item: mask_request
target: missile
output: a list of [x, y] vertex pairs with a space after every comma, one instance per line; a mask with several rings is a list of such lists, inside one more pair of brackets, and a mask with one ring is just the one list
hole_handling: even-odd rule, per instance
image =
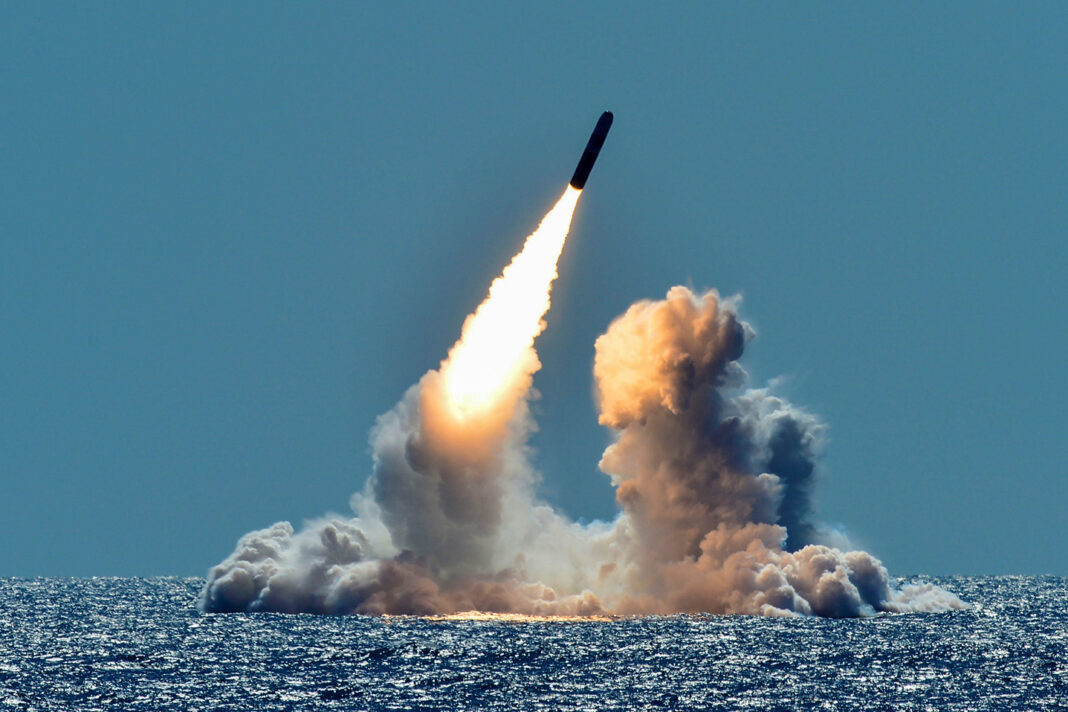
[[613, 114], [606, 110], [598, 120], [572, 177], [570, 183], [571, 187], [581, 190], [583, 189], [604, 142], [613, 120]]

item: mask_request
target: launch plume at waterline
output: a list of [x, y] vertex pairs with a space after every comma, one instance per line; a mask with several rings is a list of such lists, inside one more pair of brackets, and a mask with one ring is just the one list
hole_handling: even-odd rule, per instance
[[452, 615], [468, 611], [539, 616], [588, 616], [686, 612], [850, 616], [886, 611], [943, 610], [964, 605], [950, 593], [928, 585], [895, 586], [879, 561], [813, 521], [810, 496], [825, 430], [820, 420], [762, 388], [745, 390], [746, 374], [739, 362], [755, 332], [738, 316], [739, 301], [675, 286], [661, 300], [643, 300], [629, 307], [595, 343], [594, 370], [601, 423], [615, 434], [599, 465], [615, 486], [619, 514], [613, 522], [576, 523], [537, 497], [538, 476], [527, 441], [535, 426], [529, 406], [539, 361], [533, 344], [540, 333], [574, 210], [612, 120], [607, 111], [592, 135], [570, 185], [489, 289], [439, 368], [426, 372], [391, 410], [378, 418], [369, 436], [374, 467], [362, 490], [351, 498], [354, 517], [328, 517], [308, 523], [298, 532], [287, 521], [244, 535], [228, 558], [210, 570], [199, 604], [206, 612], [261, 611], [321, 613]]
[[[565, 536], [581, 537], [579, 530], [534, 499], [537, 475], [529, 463], [525, 441], [532, 426], [528, 408], [533, 373], [541, 367], [532, 343], [542, 330], [559, 259], [581, 191], [570, 185], [494, 283], [482, 304], [466, 319], [460, 337], [438, 369], [426, 373], [394, 409], [380, 417], [370, 435], [375, 467], [363, 491], [352, 498], [357, 519], [328, 519], [313, 523], [298, 533], [286, 522], [244, 536], [232, 556], [211, 571], [199, 605], [206, 611], [261, 610], [324, 613], [449, 613], [477, 610], [545, 615], [590, 615], [603, 610], [594, 595], [584, 587], [553, 575], [551, 557], [531, 556], [528, 565], [541, 573], [532, 581], [510, 572], [522, 559], [525, 542], [548, 531], [566, 530]], [[579, 592], [559, 594], [551, 584]]]

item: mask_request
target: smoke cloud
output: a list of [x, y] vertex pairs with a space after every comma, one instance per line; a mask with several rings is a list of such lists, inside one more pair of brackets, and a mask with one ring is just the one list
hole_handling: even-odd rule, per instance
[[446, 614], [472, 610], [540, 615], [653, 614], [692, 612], [781, 615], [862, 616], [878, 612], [933, 611], [965, 606], [954, 595], [930, 585], [894, 586], [884, 566], [869, 553], [849, 550], [848, 541], [812, 520], [811, 489], [826, 431], [819, 419], [764, 389], [745, 389], [746, 373], [738, 362], [755, 332], [737, 316], [737, 301], [674, 286], [662, 300], [636, 302], [597, 340], [594, 368], [601, 423], [617, 433], [599, 464], [614, 484], [620, 512], [614, 522], [574, 523], [539, 499], [527, 440], [533, 426], [529, 408], [532, 374], [540, 367], [531, 340], [492, 405], [458, 418], [442, 375], [448, 366], [427, 373], [371, 431], [374, 471], [351, 503], [355, 516], [310, 522], [298, 533], [286, 522], [244, 535], [231, 555], [211, 570], [199, 604], [205, 612], [268, 611], [334, 614]]

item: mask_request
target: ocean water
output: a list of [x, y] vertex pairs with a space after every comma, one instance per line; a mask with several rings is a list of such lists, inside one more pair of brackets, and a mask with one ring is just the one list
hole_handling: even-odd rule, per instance
[[969, 610], [937, 614], [888, 615], [848, 620], [681, 616], [574, 622], [435, 621], [415, 618], [324, 617], [269, 614], [200, 614], [194, 605], [203, 579], [0, 579], [0, 710], [561, 710], [728, 710], [883, 709], [912, 710], [1068, 710], [1068, 577], [957, 577], [935, 580], [973, 605]]

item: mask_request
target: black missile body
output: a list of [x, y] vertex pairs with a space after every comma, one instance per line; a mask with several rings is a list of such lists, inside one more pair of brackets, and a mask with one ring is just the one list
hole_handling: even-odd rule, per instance
[[572, 177], [570, 185], [579, 190], [583, 189], [604, 142], [613, 120], [613, 114], [606, 110], [599, 119], [593, 131]]

